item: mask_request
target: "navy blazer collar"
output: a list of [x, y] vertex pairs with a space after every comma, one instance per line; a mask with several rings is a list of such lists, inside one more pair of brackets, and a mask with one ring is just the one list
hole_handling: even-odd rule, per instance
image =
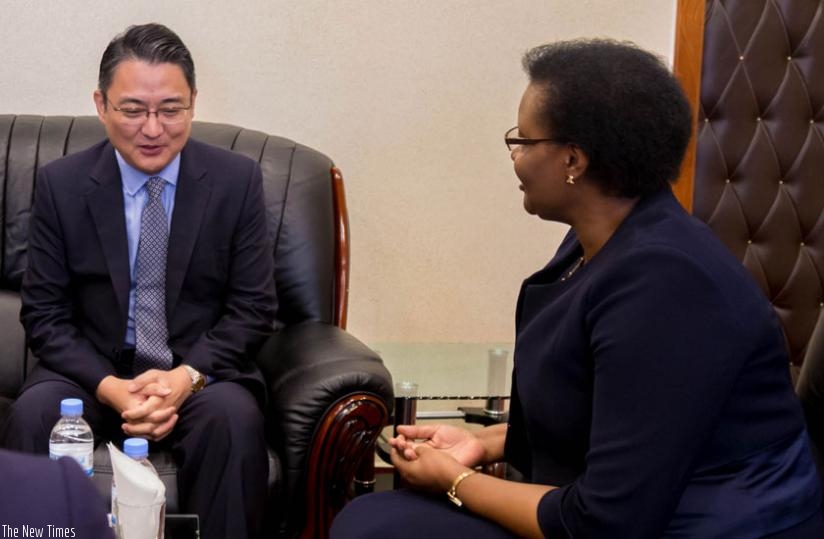
[[[684, 211], [669, 188], [640, 199], [636, 205], [593, 259], [576, 271], [576, 275], [580, 276], [590, 271], [591, 266], [602, 263], [623, 251], [625, 245], [638, 230], [652, 225], [646, 222], [658, 220], [661, 212], [671, 213]], [[571, 228], [562, 241], [555, 254], [546, 266], [533, 274], [523, 281], [518, 297], [516, 309], [516, 328], [519, 328], [525, 304], [525, 291], [527, 287], [534, 286], [543, 288], [540, 293], [548, 297], [564, 292], [565, 287], [556, 287], [563, 272], [568, 270], [583, 253], [583, 249], [574, 231]]]
[[130, 277], [127, 238], [124, 213], [125, 215], [120, 173], [113, 147], [106, 141], [102, 146], [99, 156], [90, 174], [93, 185], [86, 195], [86, 203], [95, 225], [119, 306], [125, 334], [125, 322], [128, 312], [128, 300], [130, 285]]
[[[128, 298], [130, 286], [130, 276], [121, 177], [114, 150], [110, 143], [106, 142], [101, 145], [100, 155], [90, 174], [93, 185], [86, 195], [88, 208], [96, 227], [124, 321], [128, 313]], [[180, 169], [170, 232], [167, 265], [167, 316], [171, 314], [176, 304], [211, 191], [207, 171], [199, 155], [203, 150], [203, 144], [190, 139], [182, 151]]]
[[[588, 264], [596, 262], [600, 259], [612, 257], [611, 253], [616, 249], [620, 250], [622, 245], [626, 240], [627, 235], [632, 234], [650, 218], [650, 211], [657, 213], [663, 210], [667, 212], [675, 211], [684, 212], [669, 188], [640, 199], [599, 252]], [[571, 266], [578, 257], [582, 256], [583, 250], [574, 230], [570, 229], [562, 241], [554, 256], [546, 266], [526, 279], [523, 284], [551, 283], [557, 281], [561, 272]]]
[[204, 151], [204, 144], [190, 139], [181, 154], [180, 172], [175, 199], [175, 206], [170, 231], [167, 265], [167, 276], [166, 291], [168, 316], [174, 309], [186, 274], [202, 220], [206, 211], [211, 191], [211, 181], [203, 164], [205, 160], [200, 154]]

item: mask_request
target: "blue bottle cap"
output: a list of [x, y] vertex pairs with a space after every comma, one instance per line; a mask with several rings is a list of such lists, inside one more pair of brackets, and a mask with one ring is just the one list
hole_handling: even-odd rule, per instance
[[61, 400], [60, 411], [61, 415], [68, 416], [81, 416], [83, 413], [83, 401], [79, 399], [73, 398], [69, 398]]
[[139, 438], [129, 438], [124, 441], [123, 449], [125, 454], [130, 457], [137, 460], [138, 459], [146, 458], [148, 455], [148, 444], [147, 440]]

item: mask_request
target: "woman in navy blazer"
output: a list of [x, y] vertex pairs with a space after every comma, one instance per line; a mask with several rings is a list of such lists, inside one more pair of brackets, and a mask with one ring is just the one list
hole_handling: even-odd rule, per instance
[[[803, 538], [824, 537], [818, 484], [799, 404], [792, 390], [783, 336], [772, 308], [749, 274], [703, 224], [686, 214], [670, 192], [690, 135], [690, 107], [676, 80], [657, 57], [626, 43], [598, 40], [555, 43], [533, 49], [523, 58], [530, 80], [519, 107], [518, 125], [505, 135], [528, 213], [572, 226], [550, 264], [524, 281], [517, 307], [515, 364], [509, 424], [472, 432], [444, 425], [402, 427], [393, 442], [393, 464], [416, 491], [395, 491], [358, 498], [334, 522], [333, 537], [506, 537], [647, 538], [670, 537]], [[526, 476], [525, 484], [474, 473], [475, 466], [504, 459]]]

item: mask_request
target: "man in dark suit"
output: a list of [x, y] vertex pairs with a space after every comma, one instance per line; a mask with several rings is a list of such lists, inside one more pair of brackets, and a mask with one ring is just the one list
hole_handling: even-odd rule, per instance
[[44, 457], [39, 457], [0, 450], [0, 475], [8, 488], [0, 488], [0, 537], [68, 537], [105, 539], [115, 537], [108, 525], [105, 505], [92, 484], [74, 461], [68, 458], [52, 461]]
[[252, 357], [272, 329], [276, 306], [272, 252], [267, 236], [260, 167], [248, 158], [189, 139], [196, 96], [194, 66], [189, 51], [175, 33], [159, 24], [132, 26], [109, 44], [101, 59], [99, 83], [93, 99], [109, 140], [44, 166], [39, 172], [31, 221], [27, 271], [23, 281], [21, 319], [25, 327], [28, 344], [39, 361], [10, 412], [6, 430], [6, 446], [25, 451], [46, 453], [50, 429], [58, 419], [59, 401], [69, 396], [83, 399], [85, 417], [98, 437], [142, 436], [170, 448], [179, 466], [178, 480], [182, 510], [199, 514], [204, 538], [257, 536], [261, 527], [268, 466], [261, 408], [266, 390]]

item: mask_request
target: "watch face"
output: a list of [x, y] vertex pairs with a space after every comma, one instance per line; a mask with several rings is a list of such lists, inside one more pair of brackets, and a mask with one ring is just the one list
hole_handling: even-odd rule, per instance
[[191, 382], [191, 390], [193, 393], [198, 391], [202, 389], [205, 385], [206, 380], [204, 376], [192, 367], [187, 367], [187, 372], [189, 373]]

